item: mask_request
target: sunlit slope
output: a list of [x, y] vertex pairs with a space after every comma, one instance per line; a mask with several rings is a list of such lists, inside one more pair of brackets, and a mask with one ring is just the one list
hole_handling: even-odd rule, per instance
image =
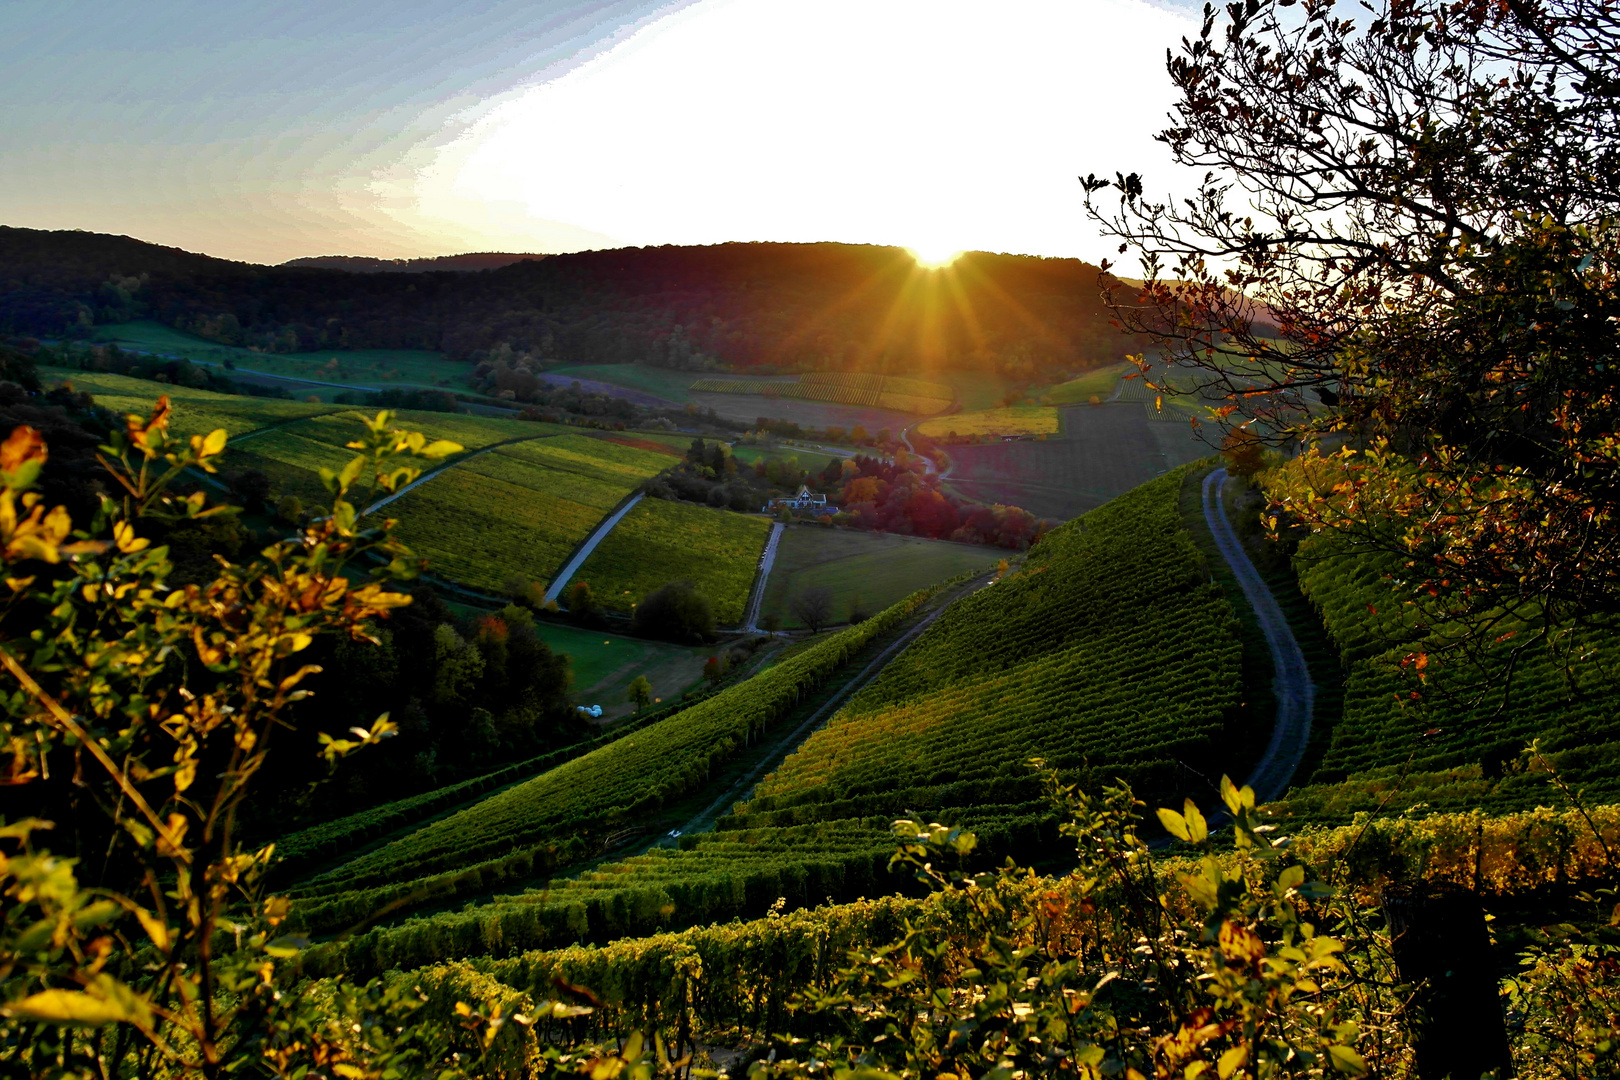
[[[1470, 657], [1446, 647], [1447, 635], [1419, 630], [1417, 613], [1394, 589], [1399, 564], [1385, 557], [1352, 550], [1325, 536], [1302, 543], [1295, 561], [1304, 593], [1318, 607], [1328, 632], [1341, 651], [1344, 676], [1344, 712], [1327, 739], [1315, 768], [1285, 802], [1288, 813], [1323, 822], [1344, 821], [1359, 810], [1387, 813], [1480, 809], [1494, 813], [1531, 809], [1557, 800], [1546, 773], [1549, 764], [1593, 803], [1620, 800], [1620, 631], [1603, 624], [1560, 628], [1552, 643], [1530, 641], [1530, 628], [1508, 617], [1492, 630], [1497, 639]], [[1531, 761], [1522, 751], [1536, 739], [1546, 757]]]
[[1032, 795], [1026, 761], [1038, 756], [1064, 771], [1105, 779], [1121, 775], [1143, 789], [1173, 789], [1188, 762], [1207, 772], [1233, 755], [1224, 743], [1229, 715], [1242, 700], [1232, 614], [1178, 514], [1177, 499], [1184, 473], [1178, 469], [1057, 530], [1037, 545], [1021, 572], [961, 602], [760, 786], [739, 821], [781, 823], [855, 814], [890, 814], [921, 806], [971, 806], [992, 791], [1014, 800]]
[[621, 443], [543, 425], [532, 425], [542, 437], [506, 444], [469, 460], [405, 495], [386, 511], [399, 520], [398, 535], [416, 552], [429, 558], [433, 573], [486, 591], [499, 592], [514, 576], [544, 586], [597, 524], [644, 480], [667, 468], [676, 458], [659, 451], [626, 446]]

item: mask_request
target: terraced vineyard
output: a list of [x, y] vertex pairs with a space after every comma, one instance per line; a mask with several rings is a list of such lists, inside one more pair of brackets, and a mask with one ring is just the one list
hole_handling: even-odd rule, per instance
[[[1538, 644], [1519, 655], [1508, 695], [1481, 686], [1476, 668], [1443, 659], [1435, 640], [1414, 629], [1412, 609], [1401, 602], [1388, 577], [1393, 565], [1376, 556], [1349, 552], [1332, 538], [1318, 537], [1302, 543], [1296, 562], [1303, 591], [1319, 609], [1344, 663], [1344, 713], [1321, 760], [1305, 784], [1291, 792], [1284, 806], [1295, 817], [1338, 822], [1361, 810], [1398, 814], [1415, 807], [1439, 811], [1479, 808], [1491, 813], [1530, 809], [1552, 798], [1544, 770], [1536, 763], [1522, 768], [1521, 751], [1534, 738], [1567, 779], [1593, 802], [1620, 800], [1620, 714], [1613, 705], [1620, 690], [1620, 630], [1597, 628], [1572, 629], [1564, 647], [1582, 658], [1572, 677], [1559, 655]], [[1520, 643], [1515, 633], [1488, 652], [1488, 668], [1500, 671], [1509, 651]], [[1403, 658], [1432, 654], [1423, 680]]]
[[602, 606], [627, 613], [648, 593], [670, 581], [689, 580], [712, 601], [717, 622], [734, 625], [742, 620], [759, 559], [770, 528], [769, 519], [652, 498], [640, 501], [599, 545], [576, 574], [576, 579], [589, 583]]
[[[606, 937], [761, 912], [779, 897], [796, 906], [894, 891], [885, 866], [893, 845], [888, 824], [901, 813], [970, 825], [990, 856], [1045, 851], [1055, 840], [1054, 825], [1028, 761], [1041, 756], [1071, 779], [1129, 779], [1146, 798], [1178, 796], [1201, 773], [1242, 772], [1240, 653], [1232, 610], [1215, 584], [1177, 508], [1185, 471], [1177, 471], [1053, 532], [1032, 551], [1024, 570], [958, 601], [721, 821], [716, 831], [681, 838], [679, 848], [662, 848], [481, 907], [376, 933], [344, 955], [363, 969], [526, 947], [524, 943]], [[599, 815], [604, 829], [621, 819], [600, 809], [634, 798], [667, 798], [665, 782], [645, 778], [626, 788], [638, 766], [603, 759], [578, 761], [510, 793], [461, 825], [453, 818], [345, 867], [331, 888], [435, 870], [483, 851], [509, 850], [538, 834], [566, 835]], [[663, 774], [688, 785], [717, 759], [694, 725], [676, 742], [658, 742]], [[819, 645], [729, 693], [776, 697], [776, 673], [817, 661]], [[640, 736], [619, 744], [627, 756], [649, 749]]]
[[[583, 858], [634, 833], [663, 807], [697, 791], [802, 702], [811, 701], [821, 686], [870, 644], [902, 623], [930, 596], [922, 592], [730, 689], [348, 862], [296, 889], [306, 923], [369, 915], [384, 903], [469, 887], [475, 891], [543, 876], [554, 866]], [[388, 940], [409, 941], [421, 928], [407, 923]], [[533, 904], [526, 904], [519, 922], [528, 920]]]
[[762, 395], [874, 408], [884, 408], [927, 415], [939, 412], [951, 405], [955, 392], [949, 384], [874, 374], [838, 372], [818, 372], [804, 375], [793, 381], [761, 379], [703, 379], [692, 383], [691, 391]]

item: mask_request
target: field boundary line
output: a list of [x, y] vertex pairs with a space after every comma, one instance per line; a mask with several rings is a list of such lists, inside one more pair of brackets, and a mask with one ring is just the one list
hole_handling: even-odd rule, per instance
[[1316, 690], [1303, 653], [1283, 611], [1236, 536], [1220, 497], [1228, 472], [1218, 467], [1205, 476], [1202, 486], [1203, 513], [1218, 550], [1231, 569], [1264, 634], [1273, 662], [1277, 717], [1268, 747], [1246, 781], [1260, 802], [1272, 801], [1286, 792], [1304, 756], [1310, 737]]
[[600, 542], [605, 538], [626, 514], [644, 498], [644, 492], [635, 491], [616, 509], [602, 520], [567, 561], [547, 589], [543, 599], [547, 603], [555, 602], [573, 576], [581, 567]]
[[743, 623], [744, 632], [755, 633], [758, 629], [757, 624], [769, 576], [773, 567], [779, 541], [785, 529], [784, 522], [774, 522], [769, 536], [762, 552], [752, 592]]

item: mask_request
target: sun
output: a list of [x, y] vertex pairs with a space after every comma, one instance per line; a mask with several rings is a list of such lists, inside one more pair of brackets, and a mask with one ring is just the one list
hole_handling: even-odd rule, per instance
[[937, 270], [946, 267], [956, 260], [963, 252], [944, 244], [911, 245], [907, 249], [922, 269]]

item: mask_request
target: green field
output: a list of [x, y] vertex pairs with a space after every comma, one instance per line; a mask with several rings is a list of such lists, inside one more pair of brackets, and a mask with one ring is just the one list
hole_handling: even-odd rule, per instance
[[325, 350], [307, 353], [270, 353], [216, 343], [153, 321], [141, 321], [97, 327], [93, 340], [136, 351], [186, 359], [198, 363], [221, 365], [228, 361], [245, 370], [287, 377], [365, 387], [434, 386], [461, 389], [470, 388], [471, 365], [445, 359], [441, 354], [422, 350]]
[[777, 613], [787, 629], [803, 625], [791, 613], [791, 600], [809, 587], [826, 587], [832, 591], [834, 619], [841, 622], [857, 598], [868, 613], [885, 607], [909, 593], [967, 571], [993, 567], [1003, 553], [983, 547], [888, 534], [799, 524], [787, 526], [781, 538], [761, 609], [762, 614]]
[[741, 621], [770, 524], [768, 519], [688, 504], [648, 498], [637, 504], [599, 545], [577, 573], [576, 580], [588, 581], [602, 606], [625, 613], [650, 592], [672, 581], [689, 580], [711, 600], [718, 623], [735, 624]]
[[691, 399], [687, 394], [693, 382], [700, 377], [700, 373], [686, 372], [637, 364], [585, 364], [567, 366], [551, 370], [549, 374], [599, 381], [642, 391], [679, 404], [687, 404]]
[[613, 633], [546, 622], [536, 623], [536, 634], [553, 650], [570, 656], [575, 698], [583, 704], [599, 704], [605, 709], [605, 721], [633, 711], [633, 706], [625, 700], [628, 684], [638, 675], [647, 675], [657, 697], [672, 697], [700, 677], [702, 665], [713, 649], [687, 647], [639, 639]]
[[90, 392], [98, 403], [116, 412], [148, 414], [159, 396], [168, 395], [173, 409], [171, 429], [181, 435], [205, 434], [221, 427], [234, 437], [259, 429], [291, 421], [341, 410], [337, 406], [263, 398], [243, 397], [100, 372], [40, 367], [40, 376], [45, 385], [70, 384], [74, 389]]
[[1009, 406], [943, 416], [917, 424], [917, 432], [932, 438], [947, 438], [953, 433], [959, 436], [1054, 435], [1059, 431], [1058, 409], [1048, 406]]
[[961, 411], [979, 411], [1000, 406], [1009, 388], [1006, 380], [1000, 374], [972, 371], [952, 371], [939, 373], [934, 377], [953, 386]]
[[793, 468], [816, 473], [820, 472], [833, 462], [841, 459], [826, 453], [787, 446], [761, 446], [738, 444], [732, 448], [732, 456], [742, 463], [752, 466], [762, 461], [787, 463]]
[[1094, 399], [1107, 400], [1118, 386], [1122, 375], [1134, 369], [1134, 365], [1126, 362], [1096, 369], [1070, 381], [1050, 387], [1041, 394], [1041, 403], [1048, 405], [1062, 405], [1085, 404]]

